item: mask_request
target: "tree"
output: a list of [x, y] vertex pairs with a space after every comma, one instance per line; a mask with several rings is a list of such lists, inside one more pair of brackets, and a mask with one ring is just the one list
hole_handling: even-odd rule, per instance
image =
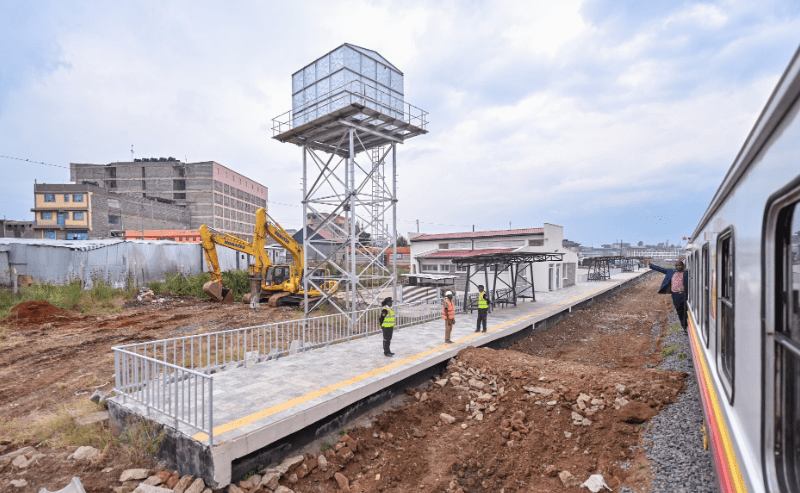
[[396, 239], [397, 247], [408, 247], [409, 245], [408, 240], [403, 236], [401, 235]]
[[639, 241], [637, 245], [638, 246], [640, 247], [643, 246], [644, 242], [643, 244], [643, 241]]

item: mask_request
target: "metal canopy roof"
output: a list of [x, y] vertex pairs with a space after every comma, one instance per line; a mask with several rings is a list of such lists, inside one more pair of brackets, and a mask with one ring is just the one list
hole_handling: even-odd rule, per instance
[[482, 266], [504, 264], [513, 264], [537, 262], [544, 262], [563, 261], [564, 253], [548, 252], [498, 252], [500, 253], [481, 254], [473, 256], [454, 259], [451, 261], [459, 267], [472, 266]]
[[301, 146], [305, 144], [314, 149], [339, 155], [343, 157], [349, 157], [346, 136], [351, 127], [359, 130], [360, 139], [355, 150], [356, 154], [365, 150], [390, 144], [394, 142], [401, 143], [415, 136], [428, 133], [426, 129], [405, 121], [391, 117], [357, 102], [353, 102], [344, 107], [324, 115], [309, 122], [292, 128], [289, 124], [274, 122], [273, 130], [275, 139], [281, 142], [288, 142]]

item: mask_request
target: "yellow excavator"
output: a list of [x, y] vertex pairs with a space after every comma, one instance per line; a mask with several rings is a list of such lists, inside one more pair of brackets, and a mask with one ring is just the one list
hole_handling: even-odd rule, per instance
[[[199, 230], [211, 280], [203, 285], [203, 291], [216, 302], [232, 302], [232, 292], [223, 286], [220, 266], [215, 245], [225, 246], [254, 257], [256, 262], [250, 266], [251, 293], [244, 295], [243, 302], [249, 303], [253, 295], [259, 295], [259, 301], [268, 301], [269, 306], [287, 305], [298, 306], [303, 302], [306, 294], [303, 290], [303, 272], [304, 254], [302, 246], [297, 242], [276, 222], [267, 214], [264, 208], [256, 210], [255, 229], [252, 244], [234, 236], [215, 231], [202, 224]], [[291, 254], [293, 263], [285, 265], [273, 265], [265, 249], [267, 235], [276, 241]], [[337, 281], [321, 281], [316, 283], [329, 295], [337, 291], [339, 286]], [[308, 291], [309, 302], [316, 301], [324, 294], [318, 290], [313, 288]], [[312, 271], [312, 277], [321, 278], [325, 276], [325, 270], [320, 268]]]

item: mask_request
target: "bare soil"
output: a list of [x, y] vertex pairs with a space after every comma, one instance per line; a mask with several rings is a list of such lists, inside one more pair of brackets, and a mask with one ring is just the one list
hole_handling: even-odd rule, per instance
[[[245, 304], [222, 304], [190, 297], [166, 297], [163, 303], [129, 302], [121, 311], [108, 315], [94, 316], [60, 309], [43, 301], [23, 303], [14, 309], [12, 314], [0, 323], [5, 330], [4, 338], [0, 342], [0, 456], [23, 446], [36, 446], [35, 441], [20, 441], [20, 430], [56, 416], [68, 409], [84, 408], [83, 403], [95, 389], [108, 392], [113, 386], [114, 368], [112, 346], [217, 330], [269, 323], [295, 318], [298, 312], [289, 307], [269, 308], [263, 305], [256, 314]], [[27, 487], [13, 490], [20, 493], [35, 492], [41, 487], [56, 490], [64, 487], [73, 475], [80, 477], [88, 493], [110, 491], [109, 485], [118, 487], [119, 472], [133, 465], [132, 458], [110, 450], [99, 460], [78, 464], [62, 460], [71, 451], [65, 448], [52, 448], [44, 444], [36, 449], [47, 456], [38, 460], [38, 465], [21, 471], [8, 464], [0, 464], [0, 490], [7, 491], [10, 480], [24, 478], [30, 483]], [[100, 472], [109, 467], [113, 470], [104, 474]]]
[[[321, 451], [329, 460], [327, 471], [320, 471], [312, 454], [307, 462], [310, 469], [300, 468], [281, 482], [297, 492], [342, 492], [334, 474], [341, 473], [353, 492], [538, 492], [589, 491], [578, 486], [593, 474], [602, 474], [608, 486], [616, 491], [623, 485], [639, 491], [650, 491], [649, 463], [641, 446], [647, 421], [676, 399], [684, 388], [686, 374], [653, 369], [661, 359], [659, 335], [665, 330], [668, 310], [672, 307], [667, 297], [656, 294], [660, 279], [652, 277], [600, 304], [578, 312], [546, 331], [537, 333], [506, 350], [468, 348], [460, 352], [442, 377], [449, 379], [443, 387], [433, 382], [420, 389], [409, 389], [406, 404], [378, 416], [370, 426], [349, 431], [332, 449]], [[452, 424], [444, 423], [442, 412], [456, 419]]]

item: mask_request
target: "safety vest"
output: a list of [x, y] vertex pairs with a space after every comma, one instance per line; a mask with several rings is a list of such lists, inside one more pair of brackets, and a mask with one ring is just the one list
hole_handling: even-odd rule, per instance
[[486, 293], [484, 292], [480, 292], [478, 298], [478, 308], [481, 309], [488, 309], [488, 302], [486, 298]]
[[446, 319], [454, 319], [454, 315], [455, 316], [453, 303], [448, 299], [445, 299], [443, 305], [443, 318]]
[[391, 307], [386, 306], [385, 308], [388, 312], [384, 318], [382, 323], [382, 327], [391, 328], [395, 326], [395, 316], [394, 312]]

